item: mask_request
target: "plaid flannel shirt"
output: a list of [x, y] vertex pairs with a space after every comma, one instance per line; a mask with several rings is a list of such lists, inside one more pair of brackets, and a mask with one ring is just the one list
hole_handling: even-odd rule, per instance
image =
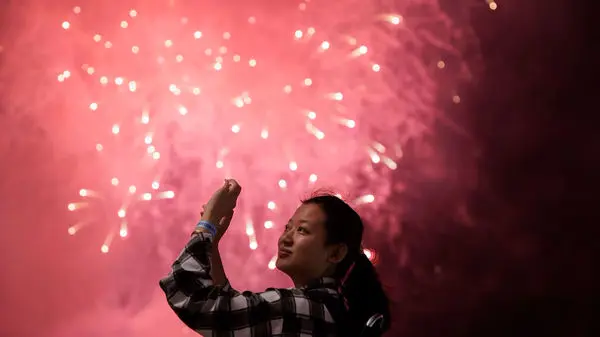
[[193, 237], [173, 264], [171, 272], [159, 282], [166, 295], [168, 303], [181, 320], [190, 328], [206, 337], [273, 337], [277, 336], [294, 337], [337, 337], [336, 318], [341, 317], [343, 303], [337, 289], [336, 281], [331, 278], [322, 278], [303, 288], [276, 289], [270, 288], [260, 293], [246, 291], [241, 293], [232, 288], [228, 281], [222, 286], [214, 285], [210, 273], [210, 261], [212, 242], [212, 235], [205, 233], [199, 233]]

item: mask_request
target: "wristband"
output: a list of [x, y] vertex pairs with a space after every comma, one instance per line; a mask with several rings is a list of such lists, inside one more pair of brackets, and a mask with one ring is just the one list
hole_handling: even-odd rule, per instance
[[207, 221], [203, 220], [202, 220], [200, 221], [199, 221], [196, 227], [197, 228], [202, 228], [208, 230], [213, 237], [216, 236], [217, 229], [216, 228], [213, 224]]

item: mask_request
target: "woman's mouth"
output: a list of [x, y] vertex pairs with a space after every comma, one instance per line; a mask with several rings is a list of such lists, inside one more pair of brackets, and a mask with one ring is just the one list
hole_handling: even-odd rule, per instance
[[291, 255], [291, 252], [287, 250], [283, 250], [281, 248], [278, 252], [278, 258], [283, 258], [287, 257]]

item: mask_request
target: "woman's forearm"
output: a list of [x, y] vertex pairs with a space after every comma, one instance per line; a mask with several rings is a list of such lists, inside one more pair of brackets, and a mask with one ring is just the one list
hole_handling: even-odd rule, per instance
[[[211, 265], [210, 271], [210, 275], [212, 279], [215, 286], [222, 286], [226, 284], [227, 280], [222, 262], [219, 251], [219, 241], [213, 239], [211, 251], [210, 263]], [[195, 231], [195, 233], [210, 233], [207, 229], [199, 227]]]
[[218, 242], [214, 242], [212, 247], [211, 258], [211, 276], [215, 286], [222, 286], [226, 284], [227, 280], [226, 276], [220, 255]]

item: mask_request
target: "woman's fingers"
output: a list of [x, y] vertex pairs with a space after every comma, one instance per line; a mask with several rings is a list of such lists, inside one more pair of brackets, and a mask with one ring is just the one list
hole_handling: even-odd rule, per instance
[[241, 187], [238, 182], [233, 179], [225, 179], [223, 184], [212, 196], [206, 204], [202, 205], [201, 216], [205, 216], [212, 218], [214, 221], [223, 217], [231, 217], [233, 213], [233, 208], [235, 208], [237, 203], [237, 199], [241, 191]]
[[237, 198], [241, 192], [241, 187], [239, 183], [234, 179], [230, 179], [228, 180], [229, 188], [229, 192], [233, 193]]

